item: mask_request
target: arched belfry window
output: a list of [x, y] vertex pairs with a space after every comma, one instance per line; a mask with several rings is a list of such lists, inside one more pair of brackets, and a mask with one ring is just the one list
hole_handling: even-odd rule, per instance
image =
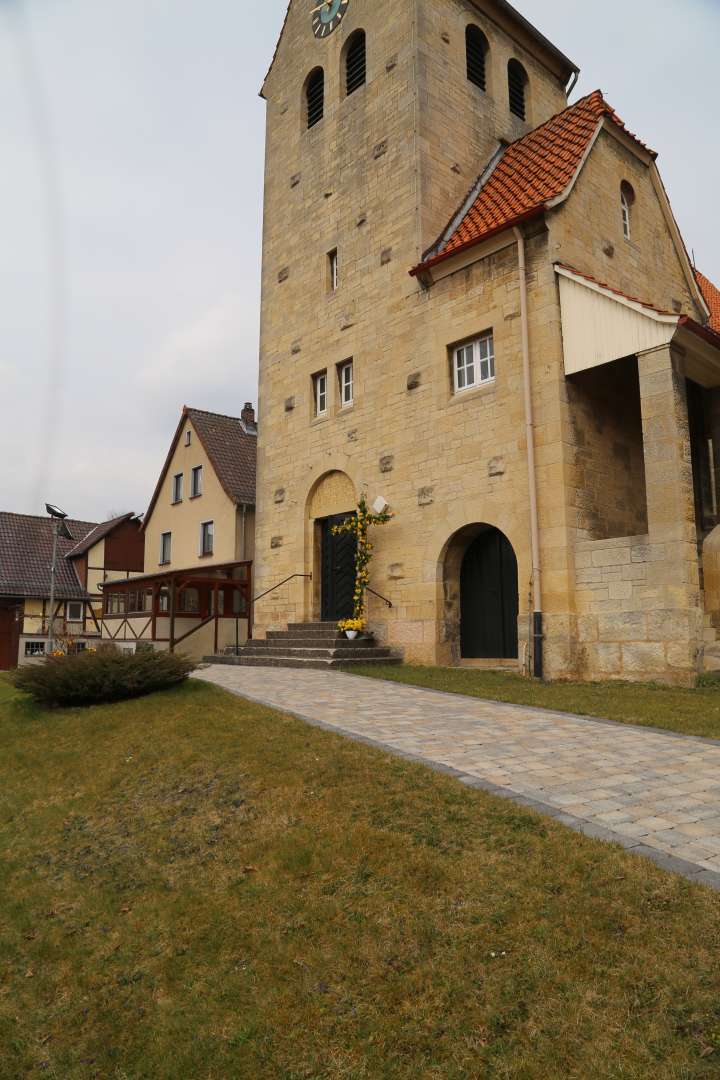
[[631, 238], [632, 226], [632, 210], [635, 199], [634, 190], [628, 181], [623, 181], [621, 185], [621, 208], [623, 232], [625, 239], [629, 240]]
[[508, 66], [508, 81], [509, 103], [511, 113], [524, 120], [527, 116], [527, 90], [528, 78], [524, 68], [516, 59], [510, 59]]
[[357, 30], [350, 37], [347, 44], [345, 54], [345, 71], [346, 91], [347, 97], [366, 83], [366, 36], [364, 30]]
[[486, 57], [488, 50], [488, 43], [484, 33], [476, 26], [471, 24], [466, 27], [466, 47], [467, 77], [469, 81], [484, 91], [487, 87], [486, 70]]
[[310, 129], [323, 119], [324, 111], [324, 72], [322, 68], [317, 68], [309, 75], [306, 85], [306, 104], [307, 128]]

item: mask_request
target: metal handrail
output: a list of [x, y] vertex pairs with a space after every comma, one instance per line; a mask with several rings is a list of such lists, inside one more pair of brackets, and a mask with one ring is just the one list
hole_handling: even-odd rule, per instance
[[375, 596], [384, 602], [388, 608], [393, 608], [393, 605], [391, 601], [377, 592], [369, 586], [366, 586], [366, 591], [371, 593]]
[[299, 578], [312, 579], [312, 573], [307, 574], [297, 573], [291, 575], [263, 593], [253, 598], [253, 604], [276, 590], [295, 578]]

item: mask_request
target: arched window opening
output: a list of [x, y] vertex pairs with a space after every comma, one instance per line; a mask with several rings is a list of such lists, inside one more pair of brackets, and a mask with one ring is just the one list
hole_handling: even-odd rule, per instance
[[627, 181], [623, 181], [621, 185], [621, 208], [623, 231], [624, 236], [628, 241], [631, 237], [632, 223], [632, 208], [635, 201], [635, 196], [634, 189]]
[[466, 27], [466, 47], [467, 77], [469, 81], [484, 91], [486, 90], [486, 57], [488, 49], [488, 42], [482, 31], [476, 26], [471, 24]]
[[310, 75], [307, 81], [306, 88], [307, 129], [310, 129], [323, 119], [324, 111], [324, 72], [322, 68], [317, 68]]
[[528, 79], [524, 68], [517, 60], [511, 59], [508, 65], [508, 83], [510, 111], [521, 119], [525, 120], [527, 112], [527, 89]]
[[364, 31], [359, 30], [351, 35], [347, 45], [345, 58], [346, 94], [350, 95], [366, 83], [366, 36]]

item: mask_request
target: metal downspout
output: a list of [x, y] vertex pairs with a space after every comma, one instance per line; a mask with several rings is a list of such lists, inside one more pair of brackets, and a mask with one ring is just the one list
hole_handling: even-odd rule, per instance
[[533, 675], [537, 678], [543, 678], [543, 634], [542, 589], [537, 500], [537, 487], [535, 457], [534, 426], [531, 388], [529, 334], [525, 239], [521, 230], [516, 227], [514, 233], [518, 248], [518, 267], [520, 294], [523, 373], [523, 388], [527, 453], [532, 571], [533, 629]]

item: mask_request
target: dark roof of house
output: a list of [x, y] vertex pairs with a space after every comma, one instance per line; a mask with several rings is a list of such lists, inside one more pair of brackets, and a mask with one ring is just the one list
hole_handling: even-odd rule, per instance
[[[0, 512], [0, 594], [5, 596], [42, 598], [50, 595], [50, 570], [52, 558], [52, 520], [48, 517]], [[66, 519], [65, 523], [72, 536], [71, 540], [60, 537], [58, 543], [58, 557], [56, 575], [56, 594], [58, 599], [81, 599], [87, 594], [75, 574], [73, 564], [65, 558], [81, 539], [98, 527], [96, 523]]]
[[134, 512], [130, 512], [93, 527], [86, 536], [66, 553], [67, 558], [76, 558], [86, 553], [92, 547], [107, 536], [119, 525], [135, 517]]
[[181, 435], [189, 418], [223, 489], [231, 500], [237, 504], [255, 506], [256, 490], [257, 426], [243, 419], [210, 412], [185, 406], [144, 519], [143, 528], [147, 525], [159, 495], [165, 477]]
[[598, 90], [583, 98], [505, 148], [482, 173], [449, 224], [433, 246], [424, 255], [424, 261], [413, 273], [446, 257], [545, 210], [552, 201], [561, 198], [582, 165], [603, 120], [607, 119], [652, 157], [657, 156], [625, 127], [624, 123]]

